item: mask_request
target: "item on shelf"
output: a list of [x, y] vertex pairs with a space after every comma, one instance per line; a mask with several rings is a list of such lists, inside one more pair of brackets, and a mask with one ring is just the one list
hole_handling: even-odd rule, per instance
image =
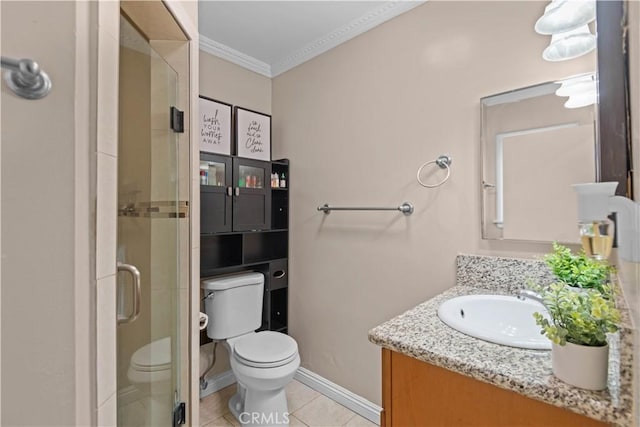
[[279, 186], [279, 187], [284, 188], [286, 188], [286, 177], [284, 172], [283, 171], [280, 177]]
[[215, 166], [210, 165], [209, 167], [207, 183], [209, 185], [213, 185], [215, 186], [220, 184], [217, 181], [217, 171]]
[[238, 187], [246, 187], [246, 183], [244, 177], [240, 177], [238, 183]]
[[274, 188], [278, 188], [279, 186], [279, 181], [277, 173], [272, 173], [271, 176], [271, 187]]
[[208, 173], [206, 170], [202, 170], [201, 169], [200, 174], [201, 185], [207, 185], [208, 183]]

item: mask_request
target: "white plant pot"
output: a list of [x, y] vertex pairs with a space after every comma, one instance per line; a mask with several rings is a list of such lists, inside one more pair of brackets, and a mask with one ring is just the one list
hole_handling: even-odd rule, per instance
[[554, 375], [564, 382], [580, 388], [591, 390], [601, 390], [607, 388], [609, 345], [597, 347], [578, 345], [568, 342], [563, 346], [553, 343], [551, 355], [552, 357], [552, 367]]

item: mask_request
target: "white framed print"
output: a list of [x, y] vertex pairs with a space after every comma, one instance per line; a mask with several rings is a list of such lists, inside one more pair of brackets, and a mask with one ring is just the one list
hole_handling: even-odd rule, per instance
[[266, 161], [271, 161], [271, 116], [261, 113], [235, 106], [235, 129], [236, 155], [240, 157]]
[[231, 141], [232, 105], [202, 96], [200, 96], [199, 103], [200, 135], [200, 151], [210, 153], [229, 155], [231, 154]]

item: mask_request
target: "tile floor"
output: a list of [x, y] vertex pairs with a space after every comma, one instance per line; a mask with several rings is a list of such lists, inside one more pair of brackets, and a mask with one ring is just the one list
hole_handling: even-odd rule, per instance
[[[290, 414], [289, 418], [291, 427], [301, 426], [314, 427], [375, 427], [373, 423], [294, 379], [287, 387], [286, 391]], [[240, 425], [230, 412], [227, 405], [229, 399], [235, 392], [235, 384], [203, 398], [200, 402], [200, 427], [211, 427], [236, 426]]]

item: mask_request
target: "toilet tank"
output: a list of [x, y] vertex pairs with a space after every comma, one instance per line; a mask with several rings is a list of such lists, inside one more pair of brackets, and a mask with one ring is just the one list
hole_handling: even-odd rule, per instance
[[261, 325], [264, 282], [264, 275], [256, 272], [249, 272], [215, 277], [207, 279], [201, 281], [201, 287], [204, 291], [205, 301], [205, 311], [209, 318], [207, 329], [207, 335], [212, 339], [227, 339], [257, 330]]

